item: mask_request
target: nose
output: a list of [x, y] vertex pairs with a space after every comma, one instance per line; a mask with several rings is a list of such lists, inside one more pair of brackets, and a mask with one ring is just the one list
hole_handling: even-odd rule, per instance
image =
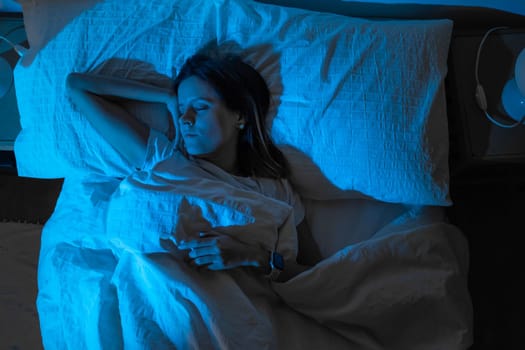
[[180, 115], [179, 119], [179, 123], [183, 125], [193, 126], [195, 121], [195, 114], [188, 108]]

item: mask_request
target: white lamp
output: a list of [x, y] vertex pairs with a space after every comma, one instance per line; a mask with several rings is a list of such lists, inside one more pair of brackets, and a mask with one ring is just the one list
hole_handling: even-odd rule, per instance
[[504, 87], [501, 99], [505, 112], [513, 119], [518, 122], [523, 120], [525, 116], [525, 47], [518, 56], [516, 60], [514, 74], [514, 78], [509, 80]]
[[495, 31], [509, 29], [508, 27], [493, 27], [486, 32], [481, 41], [478, 47], [475, 64], [475, 77], [476, 81], [475, 94], [475, 98], [478, 105], [488, 119], [494, 124], [503, 128], [511, 128], [518, 127], [525, 124], [525, 49], [523, 49], [518, 56], [514, 68], [514, 77], [507, 82], [502, 91], [501, 102], [506, 113], [513, 121], [513, 123], [504, 123], [497, 120], [487, 111], [487, 100], [485, 91], [479, 80], [479, 65], [481, 52], [485, 42], [489, 35]]
[[0, 99], [4, 97], [10, 89], [12, 85], [13, 81], [13, 74], [11, 66], [3, 57], [0, 57]]

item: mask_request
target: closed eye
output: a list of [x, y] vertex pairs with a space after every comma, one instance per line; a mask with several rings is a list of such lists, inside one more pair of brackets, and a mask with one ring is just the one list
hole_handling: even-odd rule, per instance
[[201, 111], [206, 110], [210, 107], [207, 105], [197, 105], [192, 108], [196, 111]]
[[[193, 107], [190, 107], [187, 111], [186, 109], [186, 113], [188, 110], [193, 113], [197, 113], [201, 111], [204, 111], [209, 109], [209, 106], [197, 106]], [[180, 117], [181, 116], [184, 115], [185, 112], [181, 110], [178, 111]]]
[[206, 110], [210, 109], [211, 105], [212, 102], [206, 99], [200, 98], [198, 99], [194, 99], [190, 101], [188, 105], [186, 105], [179, 103], [178, 108], [179, 106], [179, 115], [182, 115], [188, 111], [196, 113], [197, 112]]

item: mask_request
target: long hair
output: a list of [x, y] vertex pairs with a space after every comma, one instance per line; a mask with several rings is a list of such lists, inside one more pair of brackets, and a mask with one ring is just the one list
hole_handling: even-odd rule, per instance
[[182, 81], [193, 76], [198, 77], [212, 86], [228, 109], [244, 118], [246, 127], [240, 132], [237, 155], [241, 175], [248, 176], [274, 178], [285, 178], [289, 176], [289, 168], [285, 157], [272, 141], [267, 131], [266, 120], [270, 104], [270, 91], [264, 79], [254, 68], [242, 60], [240, 56], [231, 54], [214, 56], [198, 53], [186, 60], [174, 81], [173, 90], [177, 91]]

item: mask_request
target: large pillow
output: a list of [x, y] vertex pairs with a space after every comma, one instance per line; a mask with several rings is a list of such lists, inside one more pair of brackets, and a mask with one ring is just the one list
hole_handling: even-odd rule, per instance
[[[96, 71], [164, 83], [187, 57], [209, 42], [236, 42], [247, 59], [259, 69], [268, 82], [274, 99], [274, 108], [269, 121], [273, 138], [281, 146], [291, 163], [294, 183], [304, 197], [318, 199], [369, 197], [388, 202], [429, 205], [449, 205], [448, 184], [448, 136], [443, 82], [447, 71], [446, 61], [452, 25], [450, 20], [394, 20], [376, 21], [258, 3], [246, 0], [179, 0], [129, 1], [107, 0], [80, 14], [43, 48], [28, 67], [17, 66], [15, 71], [16, 87], [23, 130], [14, 144], [20, 175], [43, 178], [72, 176], [94, 171], [121, 176], [130, 170], [129, 164], [96, 133], [68, 100], [65, 88], [65, 77], [71, 71]], [[167, 119], [166, 114], [148, 118]]]

